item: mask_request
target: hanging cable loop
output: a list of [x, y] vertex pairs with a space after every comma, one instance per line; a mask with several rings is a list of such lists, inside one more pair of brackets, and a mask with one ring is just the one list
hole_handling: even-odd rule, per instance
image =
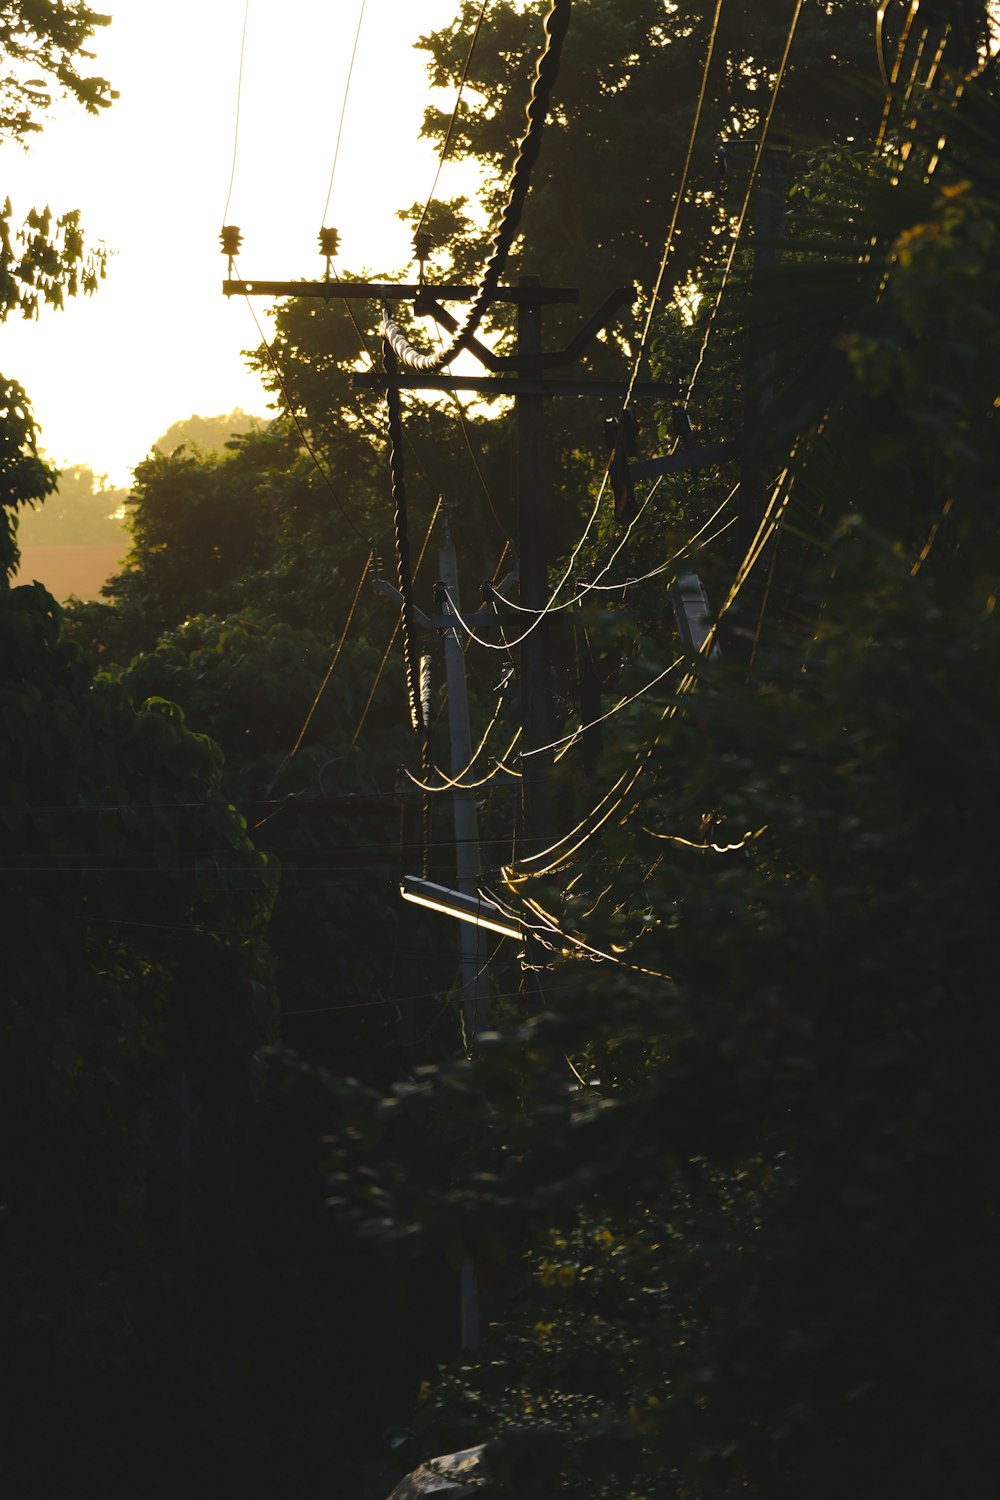
[[531, 173], [539, 155], [542, 135], [552, 91], [558, 75], [562, 48], [569, 25], [571, 0], [554, 0], [544, 24], [546, 43], [538, 62], [527, 109], [527, 125], [511, 175], [508, 197], [493, 243], [493, 247], [465, 323], [437, 353], [423, 354], [413, 346], [395, 322], [386, 314], [383, 326], [383, 335], [400, 364], [411, 370], [433, 372], [449, 365], [475, 333], [498, 284], [517, 232], [530, 184]]

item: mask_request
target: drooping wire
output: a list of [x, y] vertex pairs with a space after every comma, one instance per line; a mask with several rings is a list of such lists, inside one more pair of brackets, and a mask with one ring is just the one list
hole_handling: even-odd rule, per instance
[[579, 726], [568, 734], [545, 746], [533, 747], [522, 752], [522, 759], [549, 751], [560, 751], [554, 758], [558, 761], [590, 730], [603, 724], [612, 718], [619, 712], [639, 700], [661, 683], [683, 662], [684, 657], [678, 657], [668, 666], [658, 673], [640, 689], [621, 699], [607, 711], [592, 721]]
[[464, 89], [466, 84], [486, 10], [491, 0], [483, 0], [481, 5], [460, 79], [454, 106], [437, 164], [435, 175], [420, 218], [415, 234], [419, 234], [423, 227], [434, 199], [442, 169], [449, 152], [461, 105]]
[[884, 22], [891, 0], [883, 0], [877, 9], [875, 39], [875, 44], [880, 73], [885, 90], [889, 90], [889, 74], [885, 62], [884, 39]]
[[[499, 645], [478, 634], [449, 596], [449, 603], [461, 627], [471, 639], [478, 644], [494, 651], [509, 650], [519, 645], [548, 615], [562, 611], [584, 600], [592, 590], [603, 587], [619, 592], [630, 585], [666, 571], [692, 550], [694, 543], [729, 503], [738, 490], [737, 485], [711, 516], [687, 542], [667, 561], [639, 579], [629, 579], [622, 583], [606, 586], [594, 581], [579, 584], [572, 598], [556, 603], [556, 596], [572, 571], [572, 565], [582, 545], [582, 539], [574, 551], [570, 564], [546, 605], [540, 611], [512, 603], [504, 596], [495, 592], [496, 600], [505, 606], [535, 617], [530, 625], [518, 636]], [[606, 564], [596, 575], [597, 580], [604, 577], [628, 540], [632, 527], [637, 523], [660, 483], [657, 480]], [[699, 550], [733, 524], [732, 519], [700, 544]]]
[[[436, 766], [434, 768], [441, 779], [438, 785], [426, 783], [416, 778], [408, 770], [404, 771], [408, 779], [426, 793], [436, 793], [449, 791], [455, 788], [464, 789], [484, 785], [493, 777], [493, 771], [485, 778], [474, 783], [467, 782], [466, 778], [479, 759], [485, 748], [492, 730], [499, 718], [503, 708], [508, 682], [505, 682], [499, 694], [491, 716], [477, 746], [472, 752], [467, 764], [459, 772], [449, 775]], [[520, 735], [519, 729], [506, 752], [504, 758], [511, 753]]]
[[628, 407], [643, 358], [657, 302], [670, 256], [678, 217], [686, 192], [689, 173], [707, 89], [708, 78], [718, 31], [723, 0], [717, 0], [702, 72], [701, 83], [680, 182], [675, 196], [671, 218], [655, 284], [651, 295], [638, 351], [634, 360], [623, 406]]
[[436, 371], [450, 364], [475, 333], [491, 301], [516, 236], [530, 184], [532, 170], [538, 157], [551, 94], [558, 75], [562, 48], [570, 20], [571, 0], [554, 0], [544, 24], [546, 42], [538, 62], [527, 109], [527, 125], [511, 175], [508, 196], [493, 243], [492, 249], [471, 306], [462, 325], [452, 336], [448, 344], [437, 353], [425, 354], [417, 350], [388, 315], [384, 318], [383, 331], [400, 363], [407, 368], [422, 371]]
[[224, 212], [222, 218], [223, 224], [227, 223], [236, 174], [241, 114], [241, 100], [250, 0], [245, 0], [245, 5], [240, 47], [234, 137], [231, 173]]
[[338, 126], [333, 160], [323, 213], [321, 219], [321, 226], [325, 224], [332, 195], [348, 101], [360, 36], [366, 8], [366, 0], [361, 0], [357, 25], [344, 90]]
[[[630, 589], [667, 572], [688, 554], [702, 535], [732, 501], [741, 486], [737, 484], [696, 532], [669, 559], [644, 573], [618, 582], [610, 583], [591, 581], [580, 581], [577, 585], [578, 593], [574, 599], [553, 607], [553, 612], [584, 600], [587, 594], [594, 592], [611, 593], [623, 595]], [[540, 612], [510, 600], [494, 587], [493, 596], [496, 601], [514, 612], [536, 615]], [[735, 523], [731, 520], [705, 540], [701, 545], [706, 546]]]
[[[514, 730], [514, 735], [504, 752], [493, 761], [492, 769], [475, 781], [465, 780], [486, 745], [486, 737], [496, 722], [496, 718], [491, 718], [486, 728], [486, 733], [466, 766], [456, 775], [445, 775], [440, 766], [435, 766], [436, 771], [444, 779], [439, 787], [420, 780], [410, 771], [406, 771], [406, 778], [420, 788], [421, 792], [451, 792], [456, 786], [463, 792], [473, 792], [482, 786], [488, 786], [496, 777], [496, 772], [507, 768], [504, 763], [508, 755], [513, 753], [520, 736], [520, 729]], [[510, 772], [517, 776], [521, 772]]]
[[[577, 823], [571, 830], [545, 849], [524, 857], [518, 862], [524, 871], [539, 876], [551, 874], [566, 867], [574, 857], [621, 808], [655, 753], [661, 737], [657, 732], [638, 753], [632, 767], [621, 773], [608, 791]], [[757, 533], [739, 569], [728, 595], [700, 649], [699, 655], [706, 657], [715, 644], [719, 622], [732, 606], [766, 546], [788, 504], [796, 471], [799, 445], [796, 444], [786, 466], [776, 480], [769, 503], [759, 524]], [[667, 722], [678, 710], [680, 700], [695, 688], [698, 678], [689, 671], [680, 684], [674, 700], [665, 707], [661, 715], [661, 723]], [[550, 861], [535, 868], [543, 860]]]

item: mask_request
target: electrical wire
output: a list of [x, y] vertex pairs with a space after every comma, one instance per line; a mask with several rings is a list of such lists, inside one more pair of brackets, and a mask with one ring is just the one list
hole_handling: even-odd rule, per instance
[[[463, 790], [479, 789], [491, 783], [494, 779], [498, 770], [504, 770], [510, 775], [520, 779], [520, 773], [509, 769], [505, 764], [506, 758], [511, 755], [523, 731], [518, 727], [507, 748], [500, 757], [494, 758], [493, 767], [489, 773], [477, 780], [470, 781], [465, 778], [478, 756], [478, 751], [460, 778], [445, 778], [444, 784], [437, 786], [429, 785], [419, 780], [404, 768], [406, 775], [411, 782], [423, 791], [431, 794], [450, 790], [456, 787]], [[440, 775], [444, 775], [440, 768], [435, 767]]]
[[364, 584], [375, 556], [375, 549], [372, 545], [365, 560], [340, 638], [326, 672], [310, 706], [294, 744], [279, 766], [268, 787], [265, 795], [269, 798], [274, 787], [284, 771], [296, 756], [324, 694], [342, 653]]
[[245, 5], [240, 47], [234, 137], [231, 173], [222, 222], [227, 223], [236, 174], [240, 126], [242, 89], [250, 0], [245, 0]]
[[680, 182], [674, 200], [672, 214], [656, 280], [650, 300], [638, 351], [633, 363], [623, 407], [628, 407], [644, 355], [653, 317], [672, 247], [679, 212], [686, 193], [687, 183], [707, 89], [709, 73], [718, 31], [723, 0], [717, 0], [702, 72], [701, 83]]
[[606, 722], [623, 709], [629, 706], [650, 692], [675, 670], [684, 660], [683, 655], [665, 668], [636, 692], [623, 698], [604, 714], [549, 744], [522, 751], [522, 760], [535, 755], [561, 749], [554, 759], [559, 760], [590, 730]]
[[876, 51], [880, 73], [885, 91], [889, 90], [889, 74], [885, 63], [884, 40], [884, 22], [891, 0], [883, 0], [877, 9], [875, 39]]
[[761, 130], [739, 217], [715, 300], [711, 309], [696, 363], [682, 405], [688, 406], [705, 358], [719, 308], [728, 282], [743, 229], [762, 156], [803, 4], [803, 0], [796, 0], [795, 6], [765, 118]]
[[[690, 551], [694, 544], [732, 501], [739, 489], [738, 483], [693, 536], [689, 538], [682, 548], [661, 564], [641, 575], [631, 576], [620, 582], [612, 583], [586, 582], [582, 581], [577, 584], [578, 594], [574, 599], [555, 608], [561, 608], [583, 601], [589, 592], [606, 592], [625, 595], [627, 591], [668, 571]], [[506, 608], [517, 612], [535, 615], [539, 613], [509, 599], [494, 588], [494, 598]], [[707, 546], [734, 523], [735, 518], [703, 541], [702, 546]], [[615, 556], [622, 549], [616, 548]]]
[[[422, 782], [407, 770], [404, 771], [411, 783], [428, 793], [444, 792], [455, 788], [467, 789], [470, 784], [465, 779], [483, 752], [493, 728], [500, 716], [506, 696], [505, 689], [498, 696], [493, 713], [479, 742], [465, 767], [457, 773], [449, 775], [435, 765], [434, 769], [441, 778], [440, 785], [433, 785]], [[516, 735], [511, 748], [516, 741]], [[480, 782], [473, 785], [485, 784]], [[510, 749], [505, 753], [510, 754]]]
[[[632, 963], [617, 955], [598, 948], [562, 929], [551, 915], [535, 900], [519, 893], [520, 898], [524, 904], [544, 925], [545, 930], [580, 951], [586, 953], [598, 961], [609, 962], [632, 971], [670, 983], [674, 982], [673, 977], [663, 972], [644, 966]], [[484, 886], [483, 890], [506, 915], [523, 922], [521, 914]], [[531, 930], [536, 937], [540, 936], [537, 926], [532, 926]]]
[[[658, 733], [637, 756], [634, 766], [619, 775], [606, 794], [577, 823], [571, 830], [545, 849], [522, 857], [518, 864], [526, 872], [541, 877], [565, 868], [570, 861], [620, 809], [652, 757], [660, 738]], [[714, 645], [719, 621], [734, 602], [779, 520], [788, 501], [790, 487], [785, 490], [797, 449], [796, 445], [788, 465], [779, 477], [757, 533], [722, 609], [701, 647], [698, 655], [707, 656]], [[677, 710], [680, 698], [693, 689], [696, 677], [689, 671], [680, 684], [675, 700], [666, 706], [661, 715], [661, 722], [667, 721]], [[538, 862], [549, 858], [549, 863], [534, 869]]]
[[[490, 650], [498, 651], [509, 650], [521, 644], [545, 618], [581, 602], [589, 592], [601, 586], [594, 582], [578, 585], [577, 591], [571, 599], [555, 602], [559, 590], [569, 577], [573, 562], [579, 551], [578, 547], [547, 605], [542, 610], [534, 610], [515, 603], [497, 592], [496, 599], [514, 611], [534, 616], [533, 623], [518, 636], [499, 645], [478, 634], [457, 608], [454, 601], [448, 596], [448, 601], [459, 623], [470, 639]], [[609, 586], [615, 592], [620, 592], [634, 582], [639, 582], [666, 571], [691, 551], [693, 542], [699, 537], [737, 493], [738, 484], [698, 531], [665, 563], [641, 578]], [[661, 481], [658, 479], [630, 524], [629, 530], [619, 542], [608, 561], [596, 576], [600, 578], [604, 576], [627, 542], [631, 527], [637, 523]], [[735, 517], [701, 543], [696, 550], [701, 550], [735, 522]]]
[[320, 221], [321, 227], [325, 226], [332, 195], [348, 101], [360, 36], [366, 8], [366, 0], [361, 0], [356, 30], [344, 90], [338, 126], [333, 160], [323, 213]]
[[425, 203], [415, 234], [419, 234], [423, 227], [434, 199], [441, 172], [449, 151], [473, 57], [489, 0], [483, 0], [481, 5], [460, 79], [454, 107], [439, 157], [433, 182]]

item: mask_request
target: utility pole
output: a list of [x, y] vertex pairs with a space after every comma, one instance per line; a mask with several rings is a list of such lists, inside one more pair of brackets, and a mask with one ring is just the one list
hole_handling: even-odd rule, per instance
[[[472, 748], [464, 655], [456, 623], [443, 631], [447, 687], [451, 777], [464, 778], [472, 756]], [[485, 976], [484, 949], [481, 928], [468, 922], [457, 923], [463, 981], [463, 1027], [466, 1050], [473, 1051], [478, 1035], [490, 1025], [488, 983]], [[477, 895], [481, 871], [478, 835], [478, 813], [474, 789], [459, 784], [452, 788], [453, 817], [456, 852], [456, 884], [460, 893]], [[479, 1288], [474, 1266], [467, 1262], [459, 1270], [460, 1326], [460, 1348], [471, 1351], [480, 1347]], [[448, 514], [444, 509], [444, 541], [438, 552], [440, 577], [456, 610], [461, 609], [457, 565]]]
[[[443, 631], [447, 692], [451, 777], [462, 778], [472, 758], [472, 748], [464, 655], [456, 623]], [[489, 1028], [490, 1019], [488, 987], [483, 974], [483, 942], [480, 928], [468, 922], [458, 922], [463, 984], [463, 1010], [466, 1047], [472, 1051], [476, 1035]], [[459, 891], [468, 895], [478, 894], [481, 871], [477, 804], [474, 790], [460, 783], [452, 788], [453, 821], [456, 850], [456, 884]], [[447, 511], [444, 517], [444, 540], [438, 554], [440, 578], [456, 608], [461, 609], [456, 557]]]
[[[520, 603], [538, 614], [524, 617], [526, 634], [520, 648], [520, 678], [522, 725], [522, 801], [521, 854], [534, 854], [552, 839], [552, 821], [549, 782], [553, 751], [547, 747], [553, 739], [548, 621], [540, 617], [548, 601], [548, 569], [543, 535], [547, 531], [545, 509], [548, 496], [545, 471], [545, 396], [527, 392], [516, 396], [517, 450], [517, 534]], [[542, 373], [535, 361], [541, 354], [541, 309], [539, 303], [526, 301], [517, 308], [517, 355], [521, 374], [536, 378]], [[541, 285], [538, 276], [519, 275], [518, 288], [535, 289]]]
[[[384, 391], [388, 388], [445, 392], [473, 392], [489, 399], [505, 394], [515, 397], [517, 414], [517, 502], [520, 603], [535, 614], [517, 615], [518, 634], [526, 634], [520, 649], [522, 724], [522, 753], [548, 745], [553, 739], [548, 622], [538, 618], [549, 600], [546, 549], [548, 495], [545, 473], [545, 401], [554, 397], [626, 397], [628, 382], [550, 377], [548, 371], [576, 363], [621, 309], [635, 301], [635, 287], [614, 290], [563, 349], [545, 351], [542, 340], [543, 307], [580, 301], [578, 289], [542, 286], [537, 276], [520, 275], [516, 286], [495, 287], [489, 300], [515, 306], [517, 319], [517, 343], [514, 355], [499, 355], [473, 336], [466, 344], [486, 373], [472, 376], [399, 370], [354, 374], [354, 389]], [[370, 282], [344, 278], [293, 282], [230, 279], [223, 281], [224, 295], [309, 298], [330, 301], [412, 302], [417, 315], [430, 316], [448, 332], [455, 332], [457, 320], [441, 303], [472, 301], [478, 292], [474, 285]], [[543, 847], [553, 832], [548, 776], [553, 756], [544, 752], [524, 756], [520, 852], [525, 856]], [[635, 382], [631, 387], [631, 399], [669, 398], [674, 388], [663, 382]]]

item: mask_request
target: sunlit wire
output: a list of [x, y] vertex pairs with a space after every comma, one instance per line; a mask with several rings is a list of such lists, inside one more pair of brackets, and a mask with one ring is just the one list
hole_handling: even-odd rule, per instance
[[717, 0], [701, 78], [701, 83], [680, 182], [675, 196], [671, 218], [656, 280], [650, 299], [639, 348], [634, 360], [624, 402], [625, 408], [629, 404], [645, 351], [654, 313], [671, 251], [679, 212], [686, 193], [687, 183], [706, 93], [709, 73], [718, 31], [723, 0]]
[[338, 162], [342, 136], [354, 68], [367, 0], [361, 0], [356, 30], [343, 95], [331, 172], [320, 226], [325, 225], [331, 199]]
[[481, 5], [461, 75], [454, 106], [440, 154], [431, 188], [426, 200], [416, 232], [419, 233], [422, 229], [434, 199], [443, 165], [448, 155], [473, 57], [489, 0], [483, 0]]
[[250, 0], [245, 0], [245, 5], [240, 47], [234, 137], [231, 173], [224, 212], [222, 218], [223, 224], [227, 223], [236, 173], [241, 119], [241, 102], [247, 31], [250, 5]]
[[694, 369], [682, 405], [688, 406], [704, 361], [722, 299], [729, 279], [744, 226], [759, 168], [802, 8], [803, 0], [797, 0], [765, 117], [761, 129], [735, 232], [733, 236], [719, 287], [710, 312]]
[[375, 555], [374, 547], [371, 547], [365, 560], [340, 638], [326, 672], [310, 706], [294, 744], [283, 760], [267, 789], [268, 798], [274, 786], [287, 767], [297, 754], [321, 701], [342, 653], [361, 593]]

